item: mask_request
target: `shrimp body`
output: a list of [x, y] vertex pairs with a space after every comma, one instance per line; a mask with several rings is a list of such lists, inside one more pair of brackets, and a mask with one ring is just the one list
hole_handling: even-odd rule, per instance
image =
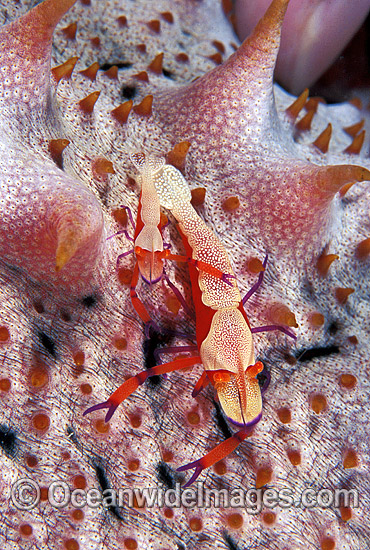
[[180, 172], [172, 166], [166, 165], [154, 179], [161, 205], [169, 209], [179, 223], [187, 253], [192, 255], [193, 259], [210, 264], [222, 272], [232, 274], [234, 278], [228, 283], [210, 273], [197, 269], [195, 265], [189, 264], [193, 297], [196, 311], [197, 341], [200, 356], [208, 377], [216, 389], [224, 413], [232, 423], [244, 426], [256, 423], [261, 418], [262, 402], [260, 389], [256, 376], [263, 368], [261, 362], [255, 363], [253, 336], [242, 304], [242, 300], [227, 252], [222, 244], [198, 215], [190, 203], [191, 195], [186, 181]]
[[139, 172], [137, 180], [141, 185], [141, 190], [134, 241], [134, 248], [140, 273], [142, 277], [147, 283], [152, 284], [160, 280], [163, 273], [163, 241], [161, 232], [160, 213], [160, 204], [158, 196], [153, 180], [154, 176], [164, 167], [164, 158], [151, 156], [146, 157], [141, 153], [131, 155], [131, 159]]

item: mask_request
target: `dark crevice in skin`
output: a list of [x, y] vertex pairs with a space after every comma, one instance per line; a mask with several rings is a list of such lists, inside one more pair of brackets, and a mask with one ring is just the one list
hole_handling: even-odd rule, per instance
[[327, 357], [334, 354], [337, 354], [341, 351], [337, 345], [329, 345], [331, 346], [321, 347], [320, 346], [304, 350], [301, 350], [296, 353], [297, 360], [300, 362], [305, 362], [310, 361], [316, 358]]
[[166, 485], [169, 489], [174, 489], [175, 487], [176, 479], [176, 475], [174, 471], [167, 464], [163, 462], [159, 463], [156, 470], [157, 470], [157, 474], [159, 482], [161, 482]]
[[116, 66], [119, 68], [117, 69], [123, 69], [132, 67], [133, 64], [129, 62], [122, 62], [118, 63], [105, 63], [105, 64], [100, 66], [100, 70], [102, 71], [106, 71], [110, 69], [111, 67]]
[[222, 433], [225, 438], [226, 439], [232, 436], [233, 434], [228, 425], [223, 414], [220, 406], [219, 403], [214, 400], [213, 399], [213, 403], [215, 408], [215, 420], [219, 427]]
[[170, 71], [164, 68], [163, 67], [162, 72], [165, 77], [170, 79], [175, 80], [175, 75]]
[[71, 427], [73, 426], [67, 426], [66, 432], [67, 430], [68, 439], [74, 443], [76, 445], [78, 445], [78, 441], [75, 430]]
[[38, 337], [42, 345], [45, 349], [51, 356], [55, 358], [56, 357], [55, 344], [53, 340], [46, 334], [42, 331], [38, 331]]
[[223, 535], [223, 537], [229, 549], [230, 550], [241, 550], [239, 546], [236, 544], [232, 538], [228, 533], [224, 532]]
[[[164, 346], [168, 345], [171, 338], [171, 336], [164, 333], [159, 332], [152, 328], [150, 330], [149, 338], [146, 338], [143, 342], [144, 365], [145, 369], [151, 368], [157, 365], [155, 354], [156, 349]], [[152, 386], [158, 386], [161, 382], [161, 376], [153, 376], [148, 379], [148, 383]]]
[[14, 458], [16, 456], [17, 448], [17, 440], [16, 433], [9, 427], [1, 423], [0, 428], [0, 446], [3, 450], [6, 455], [10, 458]]
[[84, 297], [81, 299], [82, 304], [89, 309], [94, 307], [97, 303], [97, 297], [93, 295], [89, 295]]
[[124, 86], [121, 91], [121, 96], [125, 99], [127, 100], [132, 99], [137, 95], [137, 88], [134, 86]]
[[[111, 485], [107, 477], [105, 470], [101, 464], [94, 462], [93, 464], [96, 474], [97, 480], [101, 488], [101, 492], [111, 489]], [[124, 519], [121, 514], [117, 506], [112, 505], [110, 506], [105, 506], [105, 509], [111, 512], [117, 519], [122, 520]], [[108, 498], [108, 494], [107, 496], [106, 498]]]

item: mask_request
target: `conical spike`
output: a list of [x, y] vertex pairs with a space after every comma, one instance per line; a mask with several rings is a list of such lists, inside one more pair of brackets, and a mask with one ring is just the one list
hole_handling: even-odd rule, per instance
[[306, 88], [301, 94], [286, 110], [286, 112], [289, 117], [294, 122], [298, 115], [305, 105], [308, 98], [309, 92], [310, 91]]
[[313, 143], [313, 145], [323, 153], [326, 153], [328, 150], [331, 137], [332, 133], [332, 127], [331, 123], [329, 123], [325, 130], [321, 133]]
[[331, 194], [335, 194], [337, 192], [346, 184], [352, 182], [370, 181], [370, 172], [368, 169], [354, 165], [336, 165], [334, 166], [330, 166], [319, 168], [319, 176], [316, 183], [319, 188], [326, 191]]

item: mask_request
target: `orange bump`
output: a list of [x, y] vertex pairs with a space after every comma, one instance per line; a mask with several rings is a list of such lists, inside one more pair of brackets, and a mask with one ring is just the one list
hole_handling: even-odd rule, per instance
[[80, 75], [81, 74], [93, 82], [96, 78], [97, 73], [99, 69], [99, 64], [96, 60], [95, 63], [94, 63], [82, 71], [80, 71]]
[[187, 418], [188, 422], [192, 425], [198, 425], [200, 422], [200, 417], [198, 413], [194, 411], [187, 413]]
[[326, 276], [331, 265], [336, 259], [339, 259], [339, 256], [335, 254], [328, 254], [322, 253], [319, 257], [316, 265], [320, 275], [322, 276]]
[[146, 44], [138, 44], [136, 47], [137, 50], [141, 53], [146, 53]]
[[32, 421], [34, 428], [39, 431], [47, 431], [50, 425], [50, 419], [48, 415], [44, 413], [38, 413], [33, 417]]
[[335, 546], [335, 541], [333, 538], [329, 537], [325, 537], [321, 542], [321, 550], [334, 550]]
[[346, 522], [347, 521], [349, 521], [352, 517], [352, 511], [350, 507], [340, 507], [340, 512], [342, 520]]
[[128, 538], [124, 540], [124, 545], [127, 550], [136, 550], [138, 546], [137, 541], [133, 538]]
[[353, 138], [361, 131], [364, 125], [365, 119], [362, 119], [362, 120], [350, 126], [343, 128], [345, 132]]
[[148, 66], [148, 70], [149, 70], [154, 73], [159, 75], [162, 74], [163, 62], [164, 53], [161, 53], [156, 56]]
[[51, 69], [51, 72], [53, 76], [57, 83], [63, 78], [68, 79], [71, 77], [72, 73], [77, 62], [79, 58], [77, 57], [72, 57], [62, 64], [58, 66]]
[[319, 414], [327, 408], [327, 400], [325, 396], [321, 394], [316, 394], [312, 396], [311, 401], [311, 407], [313, 411], [317, 414]]
[[54, 140], [50, 140], [48, 145], [48, 149], [51, 155], [54, 160], [61, 157], [62, 154], [64, 150], [70, 143], [70, 141], [66, 139], [52, 139]]
[[295, 450], [288, 450], [287, 453], [288, 458], [292, 465], [295, 466], [300, 465], [301, 463], [301, 455], [299, 451]]
[[92, 386], [88, 383], [83, 383], [82, 385], [81, 383], [80, 389], [83, 394], [88, 395], [92, 393]]
[[130, 285], [132, 277], [132, 270], [131, 270], [127, 268], [120, 268], [118, 271], [117, 276], [120, 284], [125, 285]]
[[320, 313], [316, 312], [314, 312], [309, 314], [308, 319], [309, 323], [312, 328], [318, 328], [322, 326], [324, 324], [325, 320], [324, 316]]
[[7, 378], [4, 378], [0, 379], [0, 391], [7, 392], [10, 390], [11, 385], [11, 381]]
[[268, 511], [269, 512], [264, 512], [262, 515], [262, 519], [265, 524], [269, 526], [274, 524], [276, 520], [276, 516], [275, 513]]
[[357, 382], [357, 378], [354, 375], [347, 373], [341, 375], [339, 381], [341, 386], [347, 389], [352, 389], [356, 386]]
[[80, 546], [77, 540], [72, 538], [69, 539], [64, 542], [64, 544], [65, 550], [79, 550], [80, 548]]
[[234, 196], [232, 196], [225, 200], [222, 204], [222, 208], [227, 212], [231, 212], [237, 209], [240, 205], [240, 201], [238, 197]]
[[343, 462], [343, 466], [345, 469], [349, 469], [357, 467], [359, 463], [358, 456], [355, 450], [351, 449], [348, 449], [344, 454]]
[[215, 464], [213, 468], [214, 472], [218, 475], [224, 475], [227, 471], [227, 469], [226, 464], [224, 460], [221, 460]]
[[298, 327], [296, 320], [295, 315], [285, 304], [275, 303], [270, 307], [269, 312], [269, 317], [274, 324], [278, 324], [283, 325], [294, 328]]
[[186, 156], [191, 145], [191, 143], [185, 140], [174, 145], [174, 146], [169, 152], [166, 156], [166, 160], [168, 164], [170, 164], [176, 168], [181, 170], [184, 169]]
[[135, 78], [140, 81], [149, 83], [149, 79], [148, 74], [146, 71], [142, 71], [138, 73], [134, 75], [133, 74], [133, 78]]
[[140, 461], [137, 459], [133, 459], [128, 462], [128, 469], [131, 471], [137, 471], [139, 469], [140, 465]]
[[172, 509], [170, 508], [165, 508], [164, 511], [164, 516], [168, 519], [172, 519], [174, 517], [174, 513]]
[[152, 20], [146, 23], [147, 27], [152, 31], [158, 34], [160, 33], [161, 28], [160, 21], [155, 19], [156, 20]]
[[342, 305], [346, 303], [349, 296], [353, 293], [354, 293], [354, 289], [352, 288], [346, 288], [339, 287], [335, 288], [335, 294], [337, 302]]
[[201, 531], [203, 526], [200, 518], [192, 517], [189, 522], [189, 526], [192, 531], [197, 532]]
[[104, 71], [104, 75], [111, 79], [117, 79], [118, 77], [118, 66], [114, 65], [107, 69], [109, 70]]
[[43, 387], [47, 384], [48, 380], [48, 376], [47, 372], [43, 369], [38, 368], [32, 371], [30, 376], [30, 380], [31, 384], [34, 388], [39, 388]]
[[340, 188], [339, 193], [341, 197], [345, 196], [345, 195], [353, 185], [355, 185], [356, 182], [351, 182], [344, 185]]
[[93, 111], [95, 104], [99, 97], [101, 91], [97, 91], [90, 94], [86, 97], [78, 102], [79, 105], [83, 112], [87, 114], [91, 114]]
[[126, 338], [119, 336], [114, 339], [114, 347], [118, 350], [122, 351], [127, 349], [127, 342]]
[[80, 509], [75, 509], [71, 514], [73, 520], [78, 521], [82, 521], [84, 517], [84, 514], [82, 510]]
[[191, 189], [191, 194], [192, 198], [191, 199], [191, 203], [194, 207], [198, 207], [204, 204], [205, 201], [206, 189], [202, 187], [199, 187], [192, 190]]
[[27, 536], [30, 536], [32, 534], [33, 530], [31, 526], [32, 525], [26, 524], [22, 524], [19, 529], [21, 535], [29, 537]]
[[212, 41], [213, 46], [222, 54], [226, 53], [225, 52], [225, 47], [223, 43], [217, 40], [213, 40], [215, 41]]
[[189, 62], [189, 58], [187, 54], [183, 52], [180, 52], [180, 53], [176, 55], [176, 60], [181, 63], [185, 63]]
[[256, 488], [258, 489], [262, 487], [270, 482], [272, 478], [272, 469], [269, 467], [262, 467], [257, 470], [256, 477]]
[[114, 219], [117, 223], [123, 227], [126, 227], [128, 222], [128, 217], [127, 212], [125, 208], [119, 208], [112, 211], [112, 215]]
[[213, 54], [207, 57], [211, 60], [216, 64], [219, 65], [222, 63], [222, 57], [220, 53], [218, 52], [214, 54]]
[[95, 423], [95, 427], [96, 431], [102, 434], [108, 433], [110, 429], [110, 425], [107, 423], [105, 423], [103, 419], [98, 419]]
[[153, 95], [148, 95], [143, 98], [143, 99], [140, 104], [137, 105], [133, 107], [133, 111], [138, 115], [148, 117], [152, 114]]
[[168, 11], [164, 12], [161, 12], [161, 17], [167, 22], [171, 24], [174, 22], [174, 18], [172, 13]]
[[265, 269], [263, 265], [263, 264], [260, 259], [256, 258], [253, 257], [248, 260], [247, 267], [248, 271], [254, 274], [258, 274], [266, 270]]
[[127, 17], [123, 15], [117, 18], [117, 21], [121, 27], [126, 27], [127, 25]]
[[93, 171], [99, 176], [104, 176], [107, 174], [114, 174], [116, 173], [113, 166], [113, 163], [105, 158], [101, 157], [101, 158], [94, 159], [92, 163], [93, 167]]
[[142, 420], [141, 415], [137, 414], [130, 416], [130, 422], [132, 426], [132, 427], [137, 428], [141, 426], [142, 422]]
[[62, 31], [68, 39], [73, 40], [76, 38], [77, 27], [77, 23], [75, 22], [62, 29]]
[[354, 335], [352, 335], [348, 337], [348, 340], [351, 344], [356, 345], [358, 344], [358, 338]]
[[306, 88], [300, 95], [285, 111], [289, 117], [292, 121], [295, 121], [298, 115], [301, 110], [305, 105], [308, 98], [309, 92], [310, 91]]
[[366, 131], [364, 130], [354, 137], [352, 143], [343, 151], [344, 153], [353, 154], [359, 154], [363, 145], [365, 137]]
[[287, 407], [283, 407], [279, 409], [278, 410], [277, 412], [279, 420], [284, 424], [290, 423], [291, 421], [291, 414], [290, 409], [287, 408]]
[[75, 488], [80, 489], [85, 489], [87, 485], [87, 482], [85, 476], [81, 474], [77, 474], [74, 478], [73, 480], [73, 484]]
[[83, 366], [83, 365], [85, 361], [85, 353], [82, 351], [77, 351], [73, 356], [73, 360], [76, 366]]
[[304, 115], [296, 125], [296, 128], [301, 131], [307, 131], [311, 129], [311, 125], [315, 112], [312, 108]]
[[26, 461], [27, 465], [31, 468], [35, 468], [36, 467], [38, 463], [38, 458], [33, 455], [27, 455], [26, 457]]
[[242, 514], [238, 513], [233, 513], [227, 516], [227, 522], [228, 526], [232, 529], [240, 529], [243, 525], [244, 522]]
[[93, 46], [97, 48], [100, 48], [101, 45], [101, 41], [99, 36], [98, 36], [90, 38], [90, 41]]
[[313, 145], [323, 153], [326, 153], [328, 150], [331, 137], [332, 133], [332, 127], [331, 123], [329, 123], [325, 130], [321, 133], [313, 143]]
[[356, 256], [360, 259], [364, 259], [368, 257], [370, 253], [370, 238], [367, 238], [359, 243], [356, 248]]
[[305, 108], [307, 111], [311, 111], [312, 109], [316, 114], [318, 107], [319, 103], [326, 103], [324, 99], [320, 97], [312, 97], [314, 98], [309, 98], [306, 104], [305, 103]]
[[7, 327], [3, 326], [0, 326], [0, 342], [4, 342], [8, 341], [10, 337], [10, 333]]
[[128, 118], [133, 106], [133, 100], [129, 100], [124, 103], [120, 105], [116, 108], [111, 111], [111, 114], [115, 119], [117, 121], [121, 124], [125, 124], [127, 122]]

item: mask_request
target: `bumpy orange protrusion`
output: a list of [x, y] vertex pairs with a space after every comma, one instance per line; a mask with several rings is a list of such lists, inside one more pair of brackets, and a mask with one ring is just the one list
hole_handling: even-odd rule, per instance
[[351, 182], [349, 183], [344, 185], [339, 191], [339, 193], [341, 197], [345, 196], [345, 195], [353, 186], [357, 182]]
[[127, 17], [123, 15], [117, 18], [117, 21], [121, 27], [126, 27], [127, 25]]
[[297, 122], [296, 127], [299, 131], [307, 131], [311, 129], [311, 126], [312, 120], [316, 112], [312, 109], [307, 112], [300, 121]]
[[92, 81], [95, 81], [97, 73], [99, 69], [100, 68], [98, 63], [96, 62], [95, 62], [87, 68], [78, 72], [81, 74]]
[[244, 521], [243, 520], [243, 516], [239, 513], [235, 512], [227, 516], [227, 522], [228, 526], [232, 529], [240, 529], [243, 525]]
[[63, 152], [65, 148], [69, 145], [70, 141], [66, 139], [54, 139], [49, 141], [48, 149], [53, 159], [59, 158]]
[[76, 38], [77, 28], [77, 22], [74, 22], [62, 29], [63, 32], [68, 39], [73, 40]]
[[170, 152], [166, 155], [166, 159], [167, 163], [171, 165], [180, 170], [184, 169], [186, 156], [191, 145], [190, 141], [182, 141], [174, 146]]
[[118, 66], [114, 65], [104, 72], [104, 75], [113, 80], [116, 79], [118, 79]]
[[358, 456], [355, 450], [353, 449], [347, 449], [344, 454], [343, 461], [343, 467], [346, 469], [357, 467], [359, 463]]
[[133, 107], [133, 100], [129, 100], [127, 101], [111, 111], [112, 116], [121, 124], [125, 124], [127, 122], [128, 118], [129, 115]]
[[320, 187], [331, 195], [332, 195], [339, 191], [345, 184], [352, 182], [370, 181], [370, 171], [364, 167], [353, 165], [333, 165], [333, 166], [322, 167], [323, 180], [318, 183]]
[[47, 431], [50, 425], [50, 419], [48, 415], [44, 413], [38, 413], [32, 418], [32, 423], [35, 429], [41, 432]]
[[356, 385], [357, 383], [357, 379], [354, 375], [347, 373], [341, 375], [339, 380], [340, 384], [343, 388], [349, 389], [353, 389]]
[[276, 514], [273, 512], [269, 511], [263, 513], [262, 518], [263, 522], [268, 526], [270, 526], [274, 524], [276, 520]]
[[309, 323], [312, 328], [318, 328], [322, 326], [324, 324], [325, 320], [324, 316], [321, 313], [317, 312], [313, 312], [309, 314], [308, 319]]
[[257, 470], [256, 477], [256, 488], [258, 489], [271, 482], [272, 477], [272, 469], [269, 467], [262, 467]]
[[148, 117], [152, 114], [153, 95], [148, 95], [143, 98], [143, 99], [140, 104], [133, 106], [133, 111], [138, 115]]
[[316, 264], [318, 271], [321, 276], [326, 276], [331, 265], [335, 260], [339, 259], [339, 256], [335, 254], [328, 254], [322, 253], [319, 257]]
[[226, 53], [225, 52], [225, 47], [223, 43], [217, 40], [213, 40], [212, 43], [215, 48], [222, 54]]
[[191, 194], [192, 198], [191, 199], [191, 203], [194, 207], [198, 207], [204, 204], [205, 201], [206, 189], [202, 187], [198, 187], [192, 190], [191, 189]]
[[313, 143], [313, 145], [323, 153], [327, 153], [332, 133], [332, 127], [331, 123], [329, 123], [325, 130], [321, 133]]
[[356, 256], [360, 259], [364, 259], [368, 257], [370, 253], [370, 238], [367, 238], [359, 243], [356, 248]]
[[325, 396], [321, 394], [316, 394], [312, 396], [311, 401], [311, 407], [313, 411], [317, 414], [321, 413], [323, 411], [327, 408], [327, 401]]
[[306, 88], [300, 95], [285, 111], [289, 118], [293, 121], [295, 121], [300, 112], [303, 108], [305, 105], [308, 98], [309, 92], [310, 91]]
[[154, 32], [158, 34], [160, 33], [161, 29], [160, 21], [158, 20], [152, 20], [146, 23], [146, 24], [149, 29]]
[[176, 60], [181, 63], [188, 63], [189, 61], [189, 57], [186, 53], [182, 52], [180, 52], [180, 53], [176, 55]]
[[90, 38], [90, 41], [93, 46], [97, 48], [100, 48], [101, 44], [101, 41], [99, 36], [94, 37]]
[[67, 61], [60, 65], [51, 69], [51, 72], [53, 76], [57, 83], [63, 78], [68, 79], [71, 77], [72, 73], [77, 62], [79, 58], [77, 57], [71, 57], [71, 58], [67, 60]]
[[161, 17], [167, 22], [171, 24], [174, 22], [174, 18], [172, 13], [168, 11], [164, 12], [161, 12]]
[[298, 326], [294, 313], [284, 304], [279, 303], [275, 303], [270, 306], [269, 311], [269, 317], [274, 324], [282, 325], [290, 327], [297, 328]]
[[133, 79], [134, 78], [142, 82], [149, 82], [149, 77], [147, 72], [146, 71], [142, 71], [138, 73], [133, 75]]
[[346, 303], [349, 296], [354, 292], [354, 288], [349, 288], [337, 287], [335, 290], [335, 295], [337, 300], [339, 304], [344, 304]]
[[113, 163], [105, 158], [101, 157], [96, 159], [95, 158], [93, 162], [92, 163], [93, 172], [98, 176], [104, 176], [107, 174], [114, 174], [116, 173], [113, 166]]
[[321, 550], [334, 550], [335, 548], [335, 540], [331, 537], [325, 537], [321, 542]]
[[297, 450], [288, 450], [287, 453], [288, 458], [291, 463], [293, 466], [297, 466], [301, 464], [301, 455], [299, 451]]
[[163, 62], [164, 53], [161, 53], [156, 56], [148, 66], [148, 70], [149, 70], [154, 73], [160, 75], [162, 74]]
[[99, 97], [101, 91], [97, 91], [90, 94], [86, 97], [80, 101], [78, 103], [83, 112], [90, 115], [93, 111], [95, 104]]
[[366, 131], [364, 130], [354, 137], [352, 142], [344, 151], [344, 153], [351, 154], [359, 154], [363, 145], [365, 137]]
[[10, 337], [10, 333], [8, 328], [5, 326], [0, 326], [0, 343], [6, 342], [8, 341]]
[[340, 509], [341, 518], [344, 522], [349, 521], [352, 517], [352, 511], [350, 507], [345, 507], [341, 506]]
[[363, 119], [360, 121], [350, 126], [343, 128], [345, 132], [351, 136], [353, 138], [361, 131], [364, 125], [365, 120]]
[[119, 208], [112, 211], [112, 215], [115, 221], [119, 224], [124, 227], [126, 227], [128, 222], [128, 217], [126, 209], [122, 208]]
[[211, 60], [215, 62], [214, 63], [218, 65], [222, 63], [222, 57], [220, 53], [218, 52], [207, 57]]
[[136, 47], [137, 50], [141, 53], [146, 53], [147, 50], [146, 45], [147, 44], [141, 43], [143, 44], [138, 44]]
[[286, 407], [281, 407], [283, 408], [278, 409], [277, 413], [280, 421], [284, 424], [290, 423], [291, 421], [291, 414], [290, 410]]
[[223, 209], [227, 212], [232, 212], [236, 210], [240, 205], [240, 201], [238, 197], [234, 196], [232, 196], [223, 201], [222, 206]]

